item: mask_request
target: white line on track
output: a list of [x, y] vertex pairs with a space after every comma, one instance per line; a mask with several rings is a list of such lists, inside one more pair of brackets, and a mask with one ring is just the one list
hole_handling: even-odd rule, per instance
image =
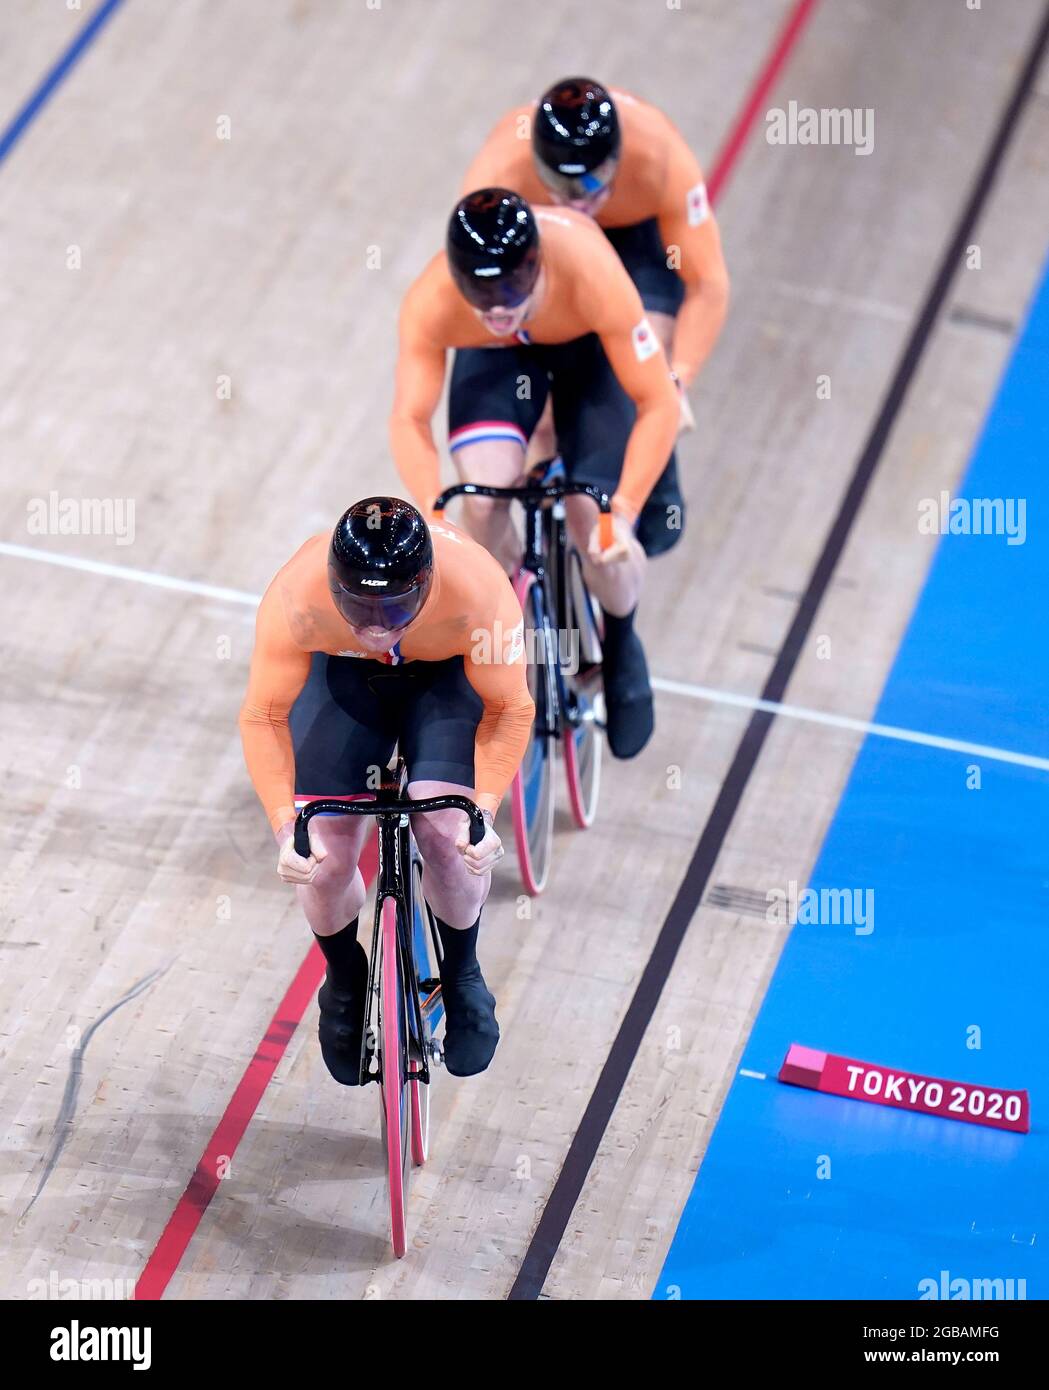
[[[954, 752], [1049, 772], [1049, 758], [1041, 757], [904, 728], [870, 722], [845, 716], [654, 676], [651, 687], [662, 692], [753, 711], [763, 711], [779, 716], [862, 734]], [[261, 596], [244, 591], [161, 575], [157, 573], [0, 541], [0, 555], [47, 564], [251, 607], [257, 606]]]
[[148, 571], [81, 558], [9, 543], [0, 542], [0, 554], [124, 580], [132, 581], [163, 589], [183, 592], [254, 607], [258, 605], [261, 596], [237, 590], [184, 579], [174, 578]]
[[744, 1068], [740, 1068], [739, 1075], [750, 1078], [763, 1080], [767, 1079], [767, 1074]]
[[665, 692], [752, 710], [761, 710], [786, 718], [790, 718], [878, 737], [951, 751], [1049, 772], [1049, 758], [1037, 756], [884, 724], [870, 722], [817, 710], [718, 690], [713, 688], [653, 677], [651, 683], [654, 688]]

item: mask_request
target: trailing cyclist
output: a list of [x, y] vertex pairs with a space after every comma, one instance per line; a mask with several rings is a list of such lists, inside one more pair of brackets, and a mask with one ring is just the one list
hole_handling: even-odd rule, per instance
[[[568, 524], [583, 558], [587, 582], [605, 612], [604, 674], [609, 746], [618, 757], [636, 756], [653, 732], [653, 704], [644, 652], [633, 625], [647, 562], [634, 526], [672, 451], [679, 420], [679, 399], [662, 348], [645, 315], [639, 294], [617, 254], [591, 219], [571, 209], [532, 207], [518, 194], [496, 186], [473, 192], [455, 207], [448, 225], [446, 245], [409, 289], [401, 308], [395, 399], [389, 434], [395, 463], [419, 504], [428, 511], [440, 489], [440, 464], [430, 425], [444, 386], [446, 349], [457, 349], [449, 398], [450, 443], [462, 480], [508, 487], [521, 479], [529, 439], [551, 397], [561, 456], [570, 481], [592, 483], [613, 496], [614, 544], [600, 550], [596, 505], [587, 497], [568, 498]], [[472, 498], [465, 513], [469, 530], [510, 570], [521, 554], [506, 503]]]
[[[640, 294], [650, 322], [665, 351], [680, 393], [682, 428], [695, 426], [686, 393], [713, 349], [726, 319], [730, 286], [717, 225], [711, 210], [703, 171], [679, 130], [659, 108], [621, 89], [610, 90], [588, 77], [569, 77], [554, 84], [534, 103], [513, 108], [495, 125], [466, 174], [461, 192], [488, 185], [507, 186], [534, 204], [552, 202], [592, 216], [616, 250]], [[650, 557], [669, 549], [681, 535], [684, 507], [673, 456], [640, 517], [637, 534]], [[546, 416], [535, 433], [545, 454], [553, 452], [554, 429]]]

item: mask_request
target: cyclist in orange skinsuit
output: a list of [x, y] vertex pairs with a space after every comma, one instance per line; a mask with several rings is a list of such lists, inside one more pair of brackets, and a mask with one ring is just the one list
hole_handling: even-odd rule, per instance
[[[649, 319], [663, 345], [682, 393], [682, 425], [690, 429], [694, 424], [685, 393], [714, 346], [727, 314], [729, 284], [717, 224], [710, 210], [703, 172], [680, 132], [662, 111], [626, 91], [607, 89], [587, 78], [569, 78], [553, 85], [536, 103], [513, 108], [496, 124], [465, 175], [461, 192], [491, 185], [508, 187], [534, 203], [554, 202], [581, 210], [595, 219], [621, 257], [641, 295]], [[667, 528], [667, 506], [683, 506], [672, 463], [656, 488], [638, 533], [649, 556], [667, 549], [681, 534], [680, 526]], [[552, 452], [553, 433], [547, 416], [536, 433], [545, 452]]]
[[[464, 479], [506, 486], [520, 480], [528, 438], [549, 395], [553, 399], [561, 452], [569, 479], [593, 483], [613, 495], [615, 544], [602, 554], [597, 543], [596, 505], [585, 497], [569, 499], [569, 524], [583, 556], [587, 581], [605, 611], [604, 673], [610, 747], [617, 756], [634, 756], [652, 734], [652, 701], [643, 651], [632, 624], [643, 581], [645, 556], [633, 530], [652, 487], [671, 455], [679, 417], [678, 396], [664, 355], [627, 272], [601, 232], [588, 217], [568, 209], [533, 208], [506, 190], [486, 189], [462, 201], [452, 214], [446, 252], [438, 253], [407, 293], [400, 314], [400, 344], [390, 436], [395, 464], [420, 505], [428, 511], [440, 487], [440, 466], [430, 424], [444, 385], [446, 349], [458, 349], [450, 404], [454, 445], [459, 434], [456, 462]], [[466, 510], [470, 530], [510, 569], [520, 557], [507, 506], [475, 500]], [[473, 466], [483, 442], [484, 472]], [[458, 367], [464, 357], [471, 367], [464, 375]], [[458, 416], [471, 422], [456, 430]]]
[[[470, 847], [463, 813], [448, 810], [414, 818], [413, 828], [425, 864], [423, 891], [437, 919], [443, 950], [441, 969], [447, 1015], [445, 1058], [449, 1071], [464, 1076], [487, 1067], [499, 1036], [493, 1005], [476, 960], [476, 937], [493, 865], [503, 854], [493, 817], [527, 747], [534, 710], [527, 688], [522, 613], [510, 583], [494, 559], [452, 525], [426, 525], [418, 512], [400, 499], [372, 498], [350, 507], [333, 535], [316, 535], [276, 574], [259, 607], [249, 683], [239, 720], [248, 771], [279, 844], [278, 873], [299, 887], [299, 899], [329, 966], [320, 999], [322, 1052], [331, 1073], [344, 1084], [356, 1085], [368, 965], [355, 934], [366, 891], [357, 863], [371, 821], [337, 816], [312, 820], [310, 858], [294, 853], [294, 808], [320, 796], [355, 796], [376, 788], [375, 771], [386, 766], [397, 743], [408, 765], [410, 797], [462, 794], [475, 800], [488, 823], [484, 840]], [[354, 577], [381, 589], [390, 564], [400, 564], [416, 545], [411, 607], [402, 601], [396, 629], [356, 614], [381, 600], [347, 598]]]

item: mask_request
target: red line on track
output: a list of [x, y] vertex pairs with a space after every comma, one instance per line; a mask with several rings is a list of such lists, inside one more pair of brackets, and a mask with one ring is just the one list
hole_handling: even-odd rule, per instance
[[[322, 977], [324, 965], [320, 950], [313, 944], [304, 959], [230, 1101], [194, 1173], [136, 1283], [136, 1300], [156, 1300], [162, 1296], [221, 1181], [218, 1175], [219, 1158], [231, 1159]], [[798, 0], [775, 40], [771, 52], [751, 88], [715, 160], [707, 182], [709, 200], [713, 203], [729, 178], [769, 92], [782, 69], [818, 0]], [[375, 872], [374, 840], [369, 843], [369, 862], [360, 865], [368, 882]]]
[[778, 77], [816, 4], [816, 0], [798, 0], [783, 26], [764, 65], [749, 91], [730, 131], [716, 157], [707, 182], [708, 197], [711, 203], [715, 201], [738, 158], [772, 86]]
[[[323, 977], [326, 962], [315, 942], [308, 950], [219, 1121], [189, 1183], [175, 1207], [135, 1286], [135, 1300], [155, 1300], [161, 1298], [220, 1183], [219, 1165], [231, 1160], [291, 1039]], [[370, 883], [378, 867], [375, 836], [369, 839], [359, 864], [366, 883]]]

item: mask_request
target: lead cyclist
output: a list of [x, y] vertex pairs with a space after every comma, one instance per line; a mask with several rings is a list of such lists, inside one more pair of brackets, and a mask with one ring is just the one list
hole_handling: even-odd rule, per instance
[[398, 498], [372, 496], [349, 508], [334, 530], [308, 540], [276, 575], [260, 603], [249, 683], [239, 720], [247, 767], [278, 844], [277, 872], [292, 885], [328, 967], [319, 995], [321, 1052], [332, 1076], [344, 1085], [357, 1085], [366, 1006], [368, 958], [356, 935], [366, 890], [358, 863], [371, 820], [363, 817], [317, 816], [310, 822], [310, 856], [296, 854], [293, 835], [296, 809], [315, 799], [368, 795], [397, 746], [408, 767], [408, 795], [415, 800], [447, 794], [469, 797], [481, 808], [487, 827], [483, 841], [471, 847], [464, 813], [450, 809], [412, 818], [423, 864], [423, 894], [433, 911], [442, 947], [440, 971], [446, 1016], [444, 1063], [455, 1076], [473, 1075], [489, 1066], [499, 1038], [495, 1004], [477, 959], [477, 938], [493, 867], [505, 853], [494, 827], [494, 815], [528, 745], [534, 709], [527, 687], [521, 610], [508, 579], [493, 558], [456, 527], [427, 525], [417, 509]]

